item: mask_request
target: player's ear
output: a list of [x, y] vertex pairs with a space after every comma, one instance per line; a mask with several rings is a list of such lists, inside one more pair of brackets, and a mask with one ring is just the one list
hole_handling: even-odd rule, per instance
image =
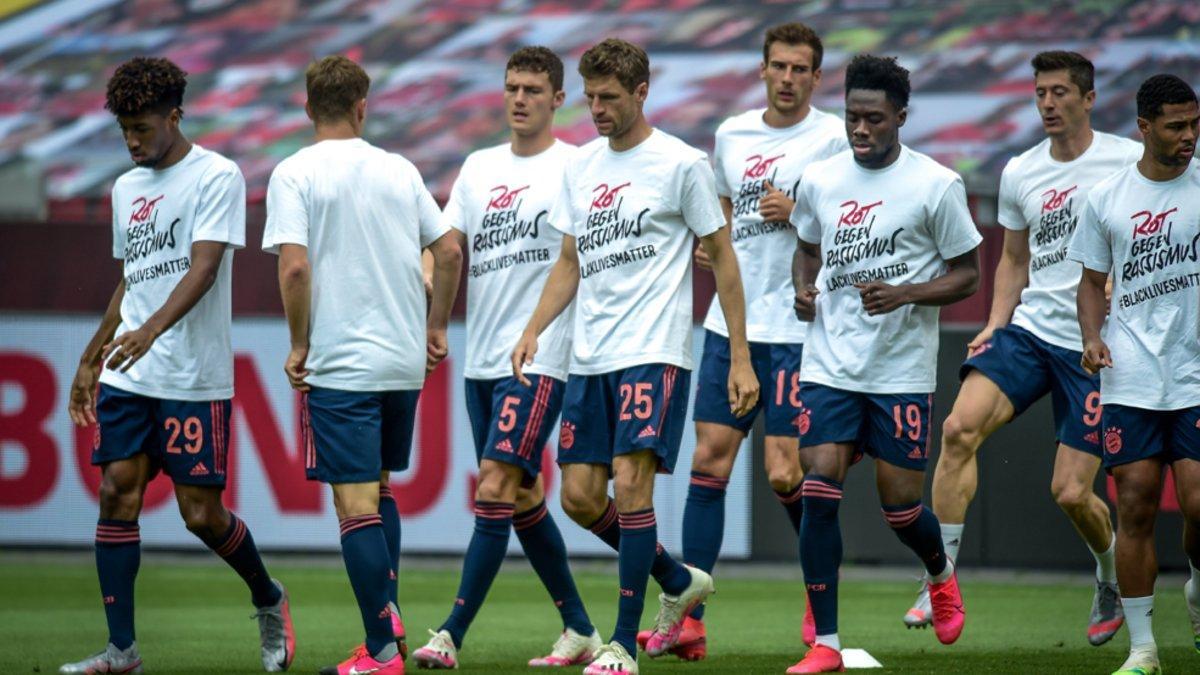
[[554, 93], [551, 106], [552, 110], [556, 110], [560, 108], [565, 102], [565, 90], [559, 90]]
[[1149, 137], [1151, 129], [1151, 122], [1139, 116], [1136, 120], [1138, 129], [1144, 140]]
[[907, 119], [907, 107], [905, 107], [900, 109], [897, 113], [897, 128], [903, 127]]
[[357, 120], [360, 125], [364, 122], [367, 112], [367, 100], [364, 98], [359, 101], [356, 105], [355, 111]]
[[309, 119], [315, 122], [315, 118], [309, 101], [306, 100], [304, 108], [307, 116]]
[[634, 94], [635, 97], [639, 103], [644, 103], [648, 97], [648, 90], [649, 86], [648, 82], [642, 82], [635, 87]]
[[822, 75], [822, 71], [820, 67], [813, 70], [813, 88], [815, 89], [820, 83]]
[[765, 61], [761, 61], [759, 69], [759, 75], [761, 80], [766, 80], [767, 74], [767, 64]]
[[1083, 95], [1083, 103], [1085, 111], [1090, 113], [1094, 107], [1096, 94], [1094, 88]]

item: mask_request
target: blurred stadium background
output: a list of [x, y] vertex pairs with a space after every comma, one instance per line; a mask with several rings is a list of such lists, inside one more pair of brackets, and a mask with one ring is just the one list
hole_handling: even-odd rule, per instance
[[[986, 318], [1000, 239], [994, 205], [999, 173], [1008, 158], [1043, 138], [1033, 102], [1030, 56], [1049, 47], [1085, 52], [1097, 65], [1096, 129], [1128, 135], [1135, 132], [1133, 94], [1145, 76], [1168, 71], [1200, 85], [1200, 4], [1193, 0], [1002, 1], [834, 0], [799, 2], [563, 0], [0, 0], [0, 465], [0, 546], [88, 547], [92, 541], [98, 473], [88, 465], [92, 431], [71, 429], [65, 412], [67, 392], [79, 354], [121, 273], [110, 252], [109, 187], [129, 165], [115, 122], [103, 108], [105, 81], [119, 62], [136, 55], [166, 55], [190, 73], [184, 128], [193, 141], [237, 160], [249, 184], [248, 248], [235, 256], [235, 348], [239, 356], [229, 497], [266, 550], [335, 550], [338, 536], [329, 497], [302, 477], [295, 401], [279, 370], [287, 343], [271, 257], [259, 252], [266, 182], [275, 164], [310, 140], [304, 109], [303, 67], [314, 57], [341, 52], [363, 63], [373, 78], [366, 138], [414, 160], [437, 198], [444, 199], [467, 152], [505, 139], [501, 89], [504, 59], [520, 44], [547, 44], [567, 61], [567, 105], [559, 112], [557, 134], [578, 144], [595, 136], [574, 67], [583, 49], [611, 34], [646, 46], [654, 69], [647, 111], [653, 123], [706, 150], [721, 119], [764, 102], [757, 71], [764, 28], [788, 20], [803, 20], [824, 36], [826, 55], [816, 106], [840, 113], [844, 64], [858, 51], [897, 55], [913, 73], [914, 93], [904, 141], [964, 174], [984, 241], [985, 282], [977, 295], [944, 311], [937, 410], [949, 410], [966, 341]], [[1090, 569], [1091, 557], [1051, 501], [1048, 484], [1054, 441], [1046, 402], [989, 440], [981, 455], [982, 486], [970, 516], [962, 560], [972, 566]], [[462, 401], [460, 365], [451, 357], [431, 378], [422, 401], [415, 466], [393, 484], [405, 517], [405, 551], [455, 554], [467, 543], [474, 464]], [[743, 452], [731, 488], [725, 554], [730, 558], [795, 561], [795, 542], [763, 478], [758, 453]], [[860, 563], [912, 563], [879, 517], [869, 468], [855, 470], [843, 514], [847, 559]], [[142, 526], [147, 547], [201, 549], [179, 523], [164, 479], [152, 485]], [[658, 518], [664, 543], [676, 550], [687, 471], [660, 483]], [[1163, 565], [1183, 569], [1178, 512], [1168, 489], [1160, 532]], [[574, 553], [604, 555], [609, 551], [557, 512]], [[711, 275], [697, 274], [695, 313], [701, 318], [712, 292]], [[452, 348], [462, 351], [462, 323], [455, 324]]]

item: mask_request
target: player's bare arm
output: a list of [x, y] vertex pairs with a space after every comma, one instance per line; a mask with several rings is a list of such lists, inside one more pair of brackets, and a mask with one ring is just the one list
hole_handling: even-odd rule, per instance
[[1077, 295], [1077, 308], [1083, 343], [1083, 354], [1080, 365], [1091, 374], [1095, 374], [1105, 367], [1112, 367], [1112, 354], [1101, 336], [1101, 331], [1107, 311], [1106, 290], [1109, 275], [1084, 267]]
[[311, 388], [304, 380], [310, 373], [306, 367], [308, 353], [311, 304], [311, 270], [306, 246], [295, 244], [282, 244], [279, 250], [278, 273], [281, 295], [289, 330], [291, 347], [284, 366], [285, 373], [291, 386], [298, 391], [307, 391]]
[[731, 412], [739, 417], [749, 412], [757, 402], [760, 386], [750, 362], [750, 355], [745, 326], [745, 301], [739, 268], [730, 237], [730, 227], [723, 227], [713, 233], [701, 238], [701, 244], [711, 262], [715, 276], [717, 291], [729, 331], [731, 365], [728, 380], [729, 401]]
[[991, 338], [993, 332], [998, 328], [1008, 325], [1015, 309], [1019, 303], [1021, 294], [1029, 282], [1029, 265], [1031, 256], [1027, 230], [1005, 230], [1002, 253], [995, 272], [993, 298], [988, 321], [984, 328], [968, 344], [968, 353], [972, 354]]
[[428, 247], [422, 251], [422, 269], [423, 279], [427, 301], [431, 301], [432, 297], [434, 266], [434, 258]]
[[216, 281], [217, 273], [227, 246], [225, 242], [199, 241], [193, 243], [191, 249], [191, 266], [172, 291], [161, 308], [152, 315], [141, 327], [118, 336], [104, 347], [101, 359], [106, 361], [109, 369], [125, 372], [147, 353], [157, 338], [191, 310]]
[[[698, 243], [694, 251], [694, 259], [695, 263], [700, 269], [708, 271], [712, 270], [711, 260], [706, 252], [702, 243]], [[727, 225], [731, 226], [733, 218], [733, 205], [731, 199], [720, 195], [719, 199], [722, 211]]]
[[96, 423], [95, 410], [95, 394], [104, 346], [111, 341], [121, 322], [120, 307], [126, 290], [123, 277], [115, 289], [99, 326], [93, 337], [85, 348], [72, 383], [68, 408], [70, 419], [77, 425], [83, 427]]
[[428, 247], [434, 261], [431, 298], [427, 321], [427, 372], [431, 372], [448, 354], [447, 327], [454, 301], [457, 295], [460, 279], [463, 254], [462, 247], [465, 238], [462, 233], [453, 230], [441, 236]]
[[524, 330], [512, 354], [513, 375], [525, 386], [530, 386], [531, 382], [523, 375], [523, 368], [527, 365], [532, 364], [537, 350], [537, 339], [550, 323], [561, 314], [575, 297], [580, 279], [580, 270], [575, 237], [564, 234], [558, 260], [551, 269], [537, 305]]
[[796, 252], [793, 257], [792, 273], [794, 286], [796, 290], [794, 305], [794, 310], [798, 319], [805, 322], [811, 322], [815, 319], [816, 309], [816, 301], [819, 291], [815, 283], [822, 265], [820, 246], [798, 239]]
[[859, 290], [864, 309], [872, 316], [888, 313], [906, 304], [930, 306], [944, 306], [967, 298], [978, 290], [979, 278], [978, 248], [947, 261], [948, 271], [943, 275], [924, 283], [892, 285], [879, 281], [855, 285]]

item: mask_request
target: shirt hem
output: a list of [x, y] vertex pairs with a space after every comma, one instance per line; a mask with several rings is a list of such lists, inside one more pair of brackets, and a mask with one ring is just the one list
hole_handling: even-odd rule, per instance
[[1186, 400], [1182, 403], [1170, 402], [1157, 402], [1152, 404], [1144, 401], [1137, 401], [1119, 396], [1115, 397], [1110, 396], [1105, 397], [1102, 386], [1101, 393], [1101, 405], [1119, 405], [1132, 408], [1163, 412], [1168, 412], [1184, 410], [1200, 406], [1200, 398], [1195, 399], [1190, 402]]
[[649, 353], [631, 356], [618, 360], [595, 363], [590, 365], [582, 363], [577, 360], [573, 362], [569, 370], [570, 375], [598, 375], [617, 371], [641, 365], [658, 364], [673, 365], [689, 371], [693, 369], [692, 359], [678, 354], [664, 353]]
[[1077, 342], [1070, 343], [1049, 337], [1042, 333], [1028, 322], [1022, 322], [1015, 318], [1008, 325], [1021, 328], [1040, 340], [1050, 345], [1073, 352], [1082, 354], [1082, 337], [1080, 336]]
[[405, 390], [419, 390], [423, 388], [425, 383], [424, 378], [417, 380], [404, 380], [374, 381], [369, 382], [341, 380], [324, 377], [309, 376], [305, 381], [309, 385], [324, 388], [355, 392], [375, 392]]
[[200, 390], [180, 390], [162, 389], [141, 384], [131, 380], [124, 379], [115, 382], [110, 379], [101, 377], [100, 383], [126, 392], [157, 399], [185, 401], [215, 401], [232, 399], [234, 395], [234, 387]]
[[[463, 376], [468, 379], [483, 380], [490, 380], [506, 378], [514, 376], [511, 368], [480, 369], [466, 368]], [[530, 367], [523, 368], [522, 372], [527, 375], [538, 375], [550, 377], [565, 382], [569, 373], [567, 368]]]
[[[779, 332], [773, 332], [770, 336], [765, 337], [760, 333], [755, 333], [747, 330], [747, 341], [751, 343], [779, 345], [800, 345], [804, 344], [806, 336], [802, 335], [797, 337], [793, 336], [781, 336]], [[728, 339], [729, 335], [727, 329], [723, 329], [718, 326], [709, 325], [707, 322], [701, 326], [706, 330], [717, 334], [724, 338]]]
[[829, 387], [857, 393], [872, 394], [933, 394], [936, 389], [936, 382], [891, 383], [887, 385], [853, 382], [847, 379], [838, 381], [834, 378], [821, 375], [814, 376], [806, 372], [801, 368], [800, 381], [804, 383], [817, 384]]

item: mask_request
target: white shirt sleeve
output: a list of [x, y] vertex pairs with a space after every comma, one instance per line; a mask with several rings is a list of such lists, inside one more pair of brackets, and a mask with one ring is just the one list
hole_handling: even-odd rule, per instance
[[245, 215], [246, 190], [245, 181], [239, 169], [234, 165], [220, 168], [202, 179], [195, 223], [192, 240], [224, 242], [234, 248], [242, 248], [245, 243]]
[[562, 177], [562, 186], [550, 211], [549, 222], [553, 228], [568, 236], [576, 237], [576, 225], [579, 220], [574, 208], [569, 179], [565, 170]]
[[428, 246], [448, 232], [450, 228], [443, 221], [441, 212], [419, 173], [415, 167], [410, 167], [410, 183], [415, 198], [419, 229], [420, 243], [423, 248]]
[[732, 197], [732, 191], [726, 179], [724, 165], [723, 161], [724, 153], [720, 134], [715, 139], [714, 156], [714, 164], [713, 168], [715, 181], [716, 192], [720, 197]]
[[821, 226], [811, 205], [810, 186], [811, 182], [804, 177], [809, 173], [807, 167], [802, 176], [799, 188], [796, 194], [796, 201], [789, 220], [796, 229], [799, 239], [811, 244], [821, 244]]
[[956, 178], [944, 192], [930, 220], [930, 228], [940, 256], [946, 261], [967, 253], [976, 248], [983, 239], [974, 223], [968, 207], [964, 185], [961, 179]]
[[112, 245], [112, 254], [115, 259], [124, 259], [126, 238], [125, 228], [120, 226], [118, 220], [115, 193], [115, 189], [111, 199], [113, 244]]
[[263, 238], [262, 249], [269, 253], [278, 254], [281, 244], [294, 244], [308, 247], [309, 217], [307, 204], [304, 198], [304, 191], [296, 177], [287, 171], [286, 165], [281, 165], [273, 172], [269, 182], [266, 200], [267, 215]]
[[465, 205], [468, 201], [467, 192], [467, 169], [465, 164], [454, 182], [447, 202], [441, 216], [443, 225], [448, 228], [452, 228], [466, 234], [468, 230], [466, 218]]
[[1028, 230], [1028, 224], [1025, 220], [1019, 194], [1015, 173], [1014, 160], [1010, 160], [1002, 172], [999, 187], [997, 220], [1000, 225], [1009, 230]]
[[1088, 269], [1106, 273], [1110, 272], [1112, 267], [1112, 255], [1111, 246], [1102, 222], [1097, 214], [1097, 208], [1094, 192], [1090, 194], [1071, 242], [1068, 252], [1068, 258], [1080, 262]]
[[712, 168], [705, 158], [700, 158], [685, 167], [681, 176], [682, 180], [680, 202], [680, 211], [687, 227], [700, 237], [708, 236], [724, 226], [725, 220], [717, 194], [715, 179]]

